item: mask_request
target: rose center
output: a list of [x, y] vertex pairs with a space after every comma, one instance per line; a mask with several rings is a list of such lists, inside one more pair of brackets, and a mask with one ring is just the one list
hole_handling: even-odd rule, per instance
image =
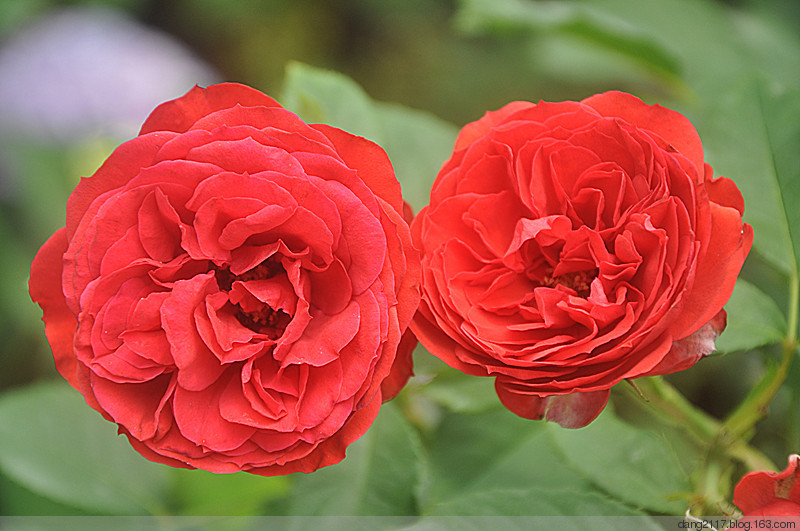
[[591, 283], [598, 274], [597, 268], [592, 270], [572, 272], [556, 277], [552, 277], [552, 272], [545, 274], [540, 284], [546, 287], [553, 287], [560, 285], [574, 290], [579, 297], [588, 298], [591, 292]]
[[[275, 309], [251, 296], [247, 301], [243, 300], [239, 304], [235, 304], [235, 316], [242, 325], [257, 333], [265, 334], [272, 339], [276, 339], [281, 336], [292, 317], [281, 309]], [[217, 277], [220, 288], [227, 291], [231, 290], [234, 282], [247, 282], [263, 280], [268, 280], [285, 272], [280, 264], [267, 260], [254, 268], [239, 275], [234, 275], [227, 269], [217, 269]]]
[[244, 326], [255, 332], [267, 335], [271, 339], [278, 339], [282, 334], [292, 317], [281, 310], [275, 310], [265, 304], [263, 307], [256, 311], [245, 311], [239, 307], [236, 316], [240, 323]]

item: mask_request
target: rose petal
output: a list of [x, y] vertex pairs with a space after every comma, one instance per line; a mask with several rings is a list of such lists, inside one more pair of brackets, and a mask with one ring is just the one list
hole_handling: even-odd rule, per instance
[[139, 134], [143, 135], [155, 131], [171, 131], [179, 133], [185, 132], [199, 119], [215, 111], [239, 105], [248, 106], [281, 107], [276, 101], [260, 92], [247, 86], [233, 83], [220, 83], [204, 88], [197, 86], [190, 89], [183, 97], [158, 105], [143, 124]]
[[703, 171], [704, 163], [702, 143], [695, 127], [686, 117], [679, 113], [658, 105], [649, 105], [632, 95], [616, 91], [612, 91], [585, 98], [581, 103], [590, 106], [602, 115], [622, 119], [640, 128], [654, 132], [675, 149], [689, 159], [694, 165], [698, 173]]
[[236, 378], [235, 371], [229, 370], [224, 377], [218, 378], [216, 382], [202, 390], [195, 392], [184, 389], [180, 384], [176, 389], [173, 404], [175, 419], [182, 435], [197, 445], [215, 452], [225, 452], [233, 450], [239, 447], [255, 433], [256, 428], [236, 422], [230, 422], [223, 418], [221, 414], [220, 401], [230, 378]]
[[672, 325], [673, 337], [680, 339], [694, 332], [714, 317], [731, 296], [736, 280], [753, 242], [753, 231], [751, 226], [742, 222], [741, 216], [737, 210], [711, 203], [712, 223], [712, 234], [705, 253], [697, 265], [697, 270], [691, 290], [683, 299], [680, 314]]
[[610, 390], [576, 393], [563, 395], [541, 396], [522, 389], [519, 385], [497, 378], [495, 382], [495, 387], [499, 397], [504, 406], [521, 417], [536, 420], [544, 419], [555, 422], [565, 428], [578, 428], [588, 425], [600, 414], [607, 404], [610, 394]]
[[[787, 467], [779, 473], [766, 471], [751, 472], [743, 477], [736, 486], [734, 490], [734, 504], [746, 515], [753, 514], [758, 510], [763, 509], [780, 500], [787, 500], [800, 505], [800, 455], [789, 455]], [[773, 515], [765, 512], [764, 515]], [[787, 514], [800, 514], [799, 512]]]
[[195, 311], [205, 312], [205, 298], [215, 287], [213, 272], [188, 280], [176, 282], [170, 295], [163, 303], [161, 307], [162, 325], [170, 343], [172, 355], [178, 369], [178, 385], [189, 391], [201, 391], [217, 380], [224, 370], [219, 361], [204, 342], [195, 325]]
[[384, 402], [391, 400], [399, 393], [406, 384], [410, 377], [414, 375], [413, 368], [413, 354], [418, 342], [411, 329], [407, 329], [403, 334], [397, 349], [397, 354], [389, 375], [381, 384], [381, 395]]
[[77, 378], [77, 361], [73, 352], [73, 338], [78, 321], [66, 305], [61, 285], [62, 269], [62, 257], [67, 248], [67, 238], [66, 229], [62, 228], [49, 238], [36, 255], [32, 263], [29, 285], [30, 296], [42, 309], [46, 335], [52, 350], [57, 371], [76, 389], [81, 390]]

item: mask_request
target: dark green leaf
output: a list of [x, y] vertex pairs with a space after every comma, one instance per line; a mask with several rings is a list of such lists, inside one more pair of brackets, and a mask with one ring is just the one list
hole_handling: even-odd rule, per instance
[[27, 489], [0, 473], [0, 515], [7, 516], [17, 515], [21, 516], [28, 515], [48, 515], [71, 516], [86, 515], [93, 514], [71, 506], [62, 504], [37, 494]]
[[155, 514], [163, 512], [168, 480], [168, 468], [147, 461], [132, 449], [125, 438], [117, 435], [115, 425], [106, 421], [88, 406], [77, 392], [62, 382], [41, 384], [20, 390], [5, 393], [0, 399], [0, 466], [5, 474], [29, 489], [57, 501], [87, 510], [111, 514]]

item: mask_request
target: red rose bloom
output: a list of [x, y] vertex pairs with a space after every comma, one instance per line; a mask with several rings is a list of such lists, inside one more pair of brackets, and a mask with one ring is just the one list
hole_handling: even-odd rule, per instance
[[725, 325], [725, 305], [753, 240], [752, 228], [742, 222], [743, 200], [732, 180], [712, 177], [712, 168], [704, 162], [701, 142], [692, 124], [682, 115], [623, 93], [609, 92], [578, 102], [544, 103], [514, 102], [461, 129], [452, 156], [443, 166], [432, 188], [430, 203], [412, 223], [412, 236], [423, 257], [423, 300], [411, 328], [428, 350], [455, 368], [472, 375], [496, 377], [496, 391], [504, 405], [523, 418], [555, 420], [568, 428], [589, 424], [606, 405], [610, 388], [621, 380], [684, 370], [713, 350], [714, 341]]
[[382, 402], [398, 392], [409, 372], [407, 343], [397, 364], [402, 373], [390, 376], [400, 341], [418, 304], [419, 261], [404, 218], [400, 188], [386, 154], [373, 143], [326, 125], [309, 125], [262, 93], [241, 85], [223, 84], [192, 91], [160, 106], [149, 116], [138, 137], [120, 146], [91, 178], [83, 179], [68, 201], [66, 226], [47, 241], [31, 264], [31, 297], [39, 303], [58, 371], [149, 460], [225, 473], [242, 470], [264, 475], [309, 472], [343, 460], [345, 448], [369, 428]]
[[753, 472], [746, 475], [739, 481], [734, 490], [734, 503], [742, 512], [744, 516], [744, 521], [758, 520], [764, 517], [781, 517], [780, 521], [790, 521], [800, 525], [800, 455], [791, 455], [788, 460], [788, 467], [780, 473], [770, 472]]

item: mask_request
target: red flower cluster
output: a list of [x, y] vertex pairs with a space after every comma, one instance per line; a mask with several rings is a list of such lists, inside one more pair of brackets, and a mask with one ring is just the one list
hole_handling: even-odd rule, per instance
[[579, 102], [541, 103], [514, 102], [464, 127], [434, 184], [429, 204], [414, 220], [411, 233], [423, 259], [423, 302], [411, 328], [427, 349], [453, 367], [472, 375], [495, 377], [498, 396], [510, 410], [525, 418], [554, 420], [569, 428], [587, 425], [605, 407], [611, 386], [623, 380], [684, 370], [714, 349], [714, 340], [726, 325], [724, 307], [753, 240], [752, 228], [742, 222], [743, 200], [732, 180], [713, 177], [696, 130], [684, 116], [659, 106], [651, 106], [628, 94], [610, 91]]
[[432, 189], [430, 202], [408, 227], [399, 186], [385, 153], [376, 144], [326, 125], [309, 125], [261, 93], [238, 84], [223, 84], [192, 91], [155, 109], [138, 137], [120, 146], [91, 178], [83, 179], [68, 201], [66, 225], [43, 246], [32, 264], [30, 291], [40, 305], [58, 371], [149, 460], [221, 472], [246, 471], [266, 475], [312, 471], [343, 459], [346, 447], [368, 430], [382, 402], [396, 395], [411, 373], [412, 329], [432, 353], [467, 374], [495, 377], [499, 400], [518, 415], [578, 428], [592, 421], [606, 405], [610, 388], [621, 380], [684, 370], [712, 351], [725, 322], [725, 305], [752, 243], [752, 229], [742, 222], [743, 199], [731, 180], [713, 177], [695, 129], [683, 115], [614, 91], [579, 102], [512, 103], [463, 128]]
[[217, 472], [247, 471], [265, 475], [312, 471], [343, 459], [346, 447], [363, 434], [372, 423], [382, 401], [395, 395], [409, 377], [413, 337], [398, 345], [418, 305], [419, 258], [411, 243], [399, 186], [385, 152], [375, 144], [326, 125], [308, 125], [267, 96], [242, 85], [225, 84], [199, 89], [155, 109], [137, 137], [119, 147], [91, 178], [83, 179], [68, 201], [66, 225], [41, 248], [32, 265], [30, 291], [43, 310], [46, 329], [59, 372], [147, 458], [170, 465], [195, 467]]

